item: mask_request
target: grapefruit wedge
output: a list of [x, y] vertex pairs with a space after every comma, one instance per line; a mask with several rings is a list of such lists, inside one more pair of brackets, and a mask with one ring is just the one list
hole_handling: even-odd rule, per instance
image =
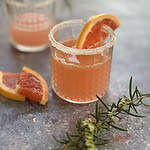
[[106, 33], [102, 32], [101, 28], [104, 24], [108, 26], [114, 30], [120, 26], [120, 20], [115, 16], [111, 14], [101, 14], [99, 15], [95, 15], [90, 18], [89, 19], [85, 24], [83, 27], [81, 32], [76, 42], [76, 48], [81, 49], [96, 48], [94, 47], [102, 46], [101, 44], [105, 39], [107, 35]]
[[20, 74], [17, 86], [17, 89], [18, 93], [22, 94], [23, 95], [27, 98], [32, 101], [39, 102], [41, 104], [45, 105], [47, 103], [48, 99], [48, 86], [46, 82], [43, 78], [43, 77], [33, 70], [27, 67], [23, 67], [22, 72]]
[[12, 73], [0, 72], [0, 94], [5, 97], [9, 99], [21, 101], [25, 101], [25, 97], [22, 95], [18, 93], [17, 94], [16, 87], [19, 77], [19, 74], [17, 73]]

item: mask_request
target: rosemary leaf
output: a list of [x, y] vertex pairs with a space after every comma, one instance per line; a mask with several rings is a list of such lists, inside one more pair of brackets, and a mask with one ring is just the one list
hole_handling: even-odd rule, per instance
[[132, 77], [130, 78], [129, 87], [129, 94], [131, 101], [133, 99], [132, 94]]
[[123, 131], [127, 131], [127, 129], [121, 128], [112, 124], [109, 125], [116, 129]]
[[137, 115], [129, 112], [125, 110], [122, 110], [125, 112], [130, 115], [135, 117], [139, 117], [144, 118], [146, 116], [141, 115]]
[[138, 112], [136, 108], [133, 103], [131, 104], [133, 109], [134, 109], [135, 113], [139, 113]]
[[109, 108], [97, 94], [96, 96], [98, 99], [104, 106], [108, 111], [110, 111]]

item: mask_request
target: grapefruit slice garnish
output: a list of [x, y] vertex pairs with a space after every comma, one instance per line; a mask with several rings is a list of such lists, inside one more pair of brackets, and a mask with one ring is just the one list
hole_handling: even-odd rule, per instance
[[22, 95], [18, 93], [17, 94], [16, 87], [19, 77], [19, 74], [17, 73], [10, 73], [0, 72], [0, 94], [5, 97], [9, 99], [21, 101], [25, 101], [25, 97]]
[[32, 101], [39, 102], [41, 104], [45, 105], [48, 100], [48, 86], [46, 82], [41, 75], [36, 72], [33, 70], [29, 68], [25, 67], [23, 67], [22, 72], [20, 74], [18, 82], [17, 87], [18, 92], [23, 95], [27, 98]]
[[101, 44], [106, 38], [107, 34], [105, 33], [101, 30], [103, 25], [107, 25], [108, 26], [114, 30], [120, 26], [120, 20], [115, 16], [111, 14], [99, 14], [101, 15], [96, 15], [91, 17], [85, 24], [83, 27], [81, 32], [76, 42], [76, 48], [81, 49], [96, 48], [94, 47], [102, 46], [102, 44]]

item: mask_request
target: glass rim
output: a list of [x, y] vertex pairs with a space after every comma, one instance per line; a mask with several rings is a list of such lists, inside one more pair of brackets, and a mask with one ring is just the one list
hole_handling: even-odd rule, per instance
[[52, 46], [59, 50], [65, 52], [63, 53], [68, 53], [74, 55], [91, 55], [101, 53], [107, 48], [111, 48], [113, 46], [116, 39], [116, 36], [114, 32], [109, 26], [105, 25], [102, 27], [108, 31], [110, 35], [110, 39], [107, 43], [102, 46], [96, 48], [88, 49], [80, 49], [68, 47], [59, 42], [56, 41], [53, 35], [54, 35], [54, 34], [58, 29], [62, 29], [63, 27], [68, 25], [69, 27], [69, 24], [84, 24], [85, 22], [84, 20], [80, 19], [73, 19], [75, 20], [64, 21], [56, 25], [51, 29], [49, 34], [48, 36]]
[[[13, 0], [6, 0], [6, 4], [9, 4], [14, 5], [18, 7], [27, 7], [31, 6], [31, 4], [32, 2], [27, 1], [27, 2], [15, 0], [11, 1]], [[34, 7], [41, 7], [50, 3], [52, 3], [56, 1], [57, 0], [45, 0], [40, 2], [39, 0], [39, 2], [34, 4]]]

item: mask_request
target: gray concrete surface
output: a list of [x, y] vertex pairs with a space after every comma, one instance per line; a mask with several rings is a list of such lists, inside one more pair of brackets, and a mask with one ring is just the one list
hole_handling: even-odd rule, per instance
[[[45, 52], [31, 54], [21, 53], [10, 46], [9, 41], [9, 37], [6, 16], [0, 7], [0, 70], [14, 72], [19, 72], [24, 65], [32, 68], [43, 75], [49, 84], [49, 103], [45, 106], [40, 106], [37, 104], [30, 102], [15, 102], [4, 98], [0, 96], [0, 150], [53, 150], [56, 145], [52, 137], [53, 134], [57, 136], [63, 136], [64, 132], [69, 129], [72, 124], [77, 118], [79, 116], [85, 116], [94, 109], [95, 104], [79, 105], [71, 104], [63, 101], [54, 94], [51, 89], [50, 80], [51, 67], [50, 66], [51, 61], [50, 58], [50, 51], [48, 48]], [[130, 76], [133, 76], [135, 83], [145, 92], [150, 92], [150, 14], [150, 10], [149, 8], [150, 4], [149, 0], [76, 0], [72, 0], [72, 12], [69, 12], [67, 8], [57, 7], [57, 20], [65, 20], [73, 18], [85, 18], [96, 13], [112, 13], [116, 15], [120, 18], [122, 25], [116, 32], [117, 36], [117, 40], [115, 44], [114, 50], [110, 85], [108, 93], [105, 98], [109, 101], [116, 101], [119, 96], [122, 95], [127, 94], [128, 87], [128, 83]], [[105, 147], [101, 147], [101, 149], [116, 150], [150, 150], [150, 111], [146, 111], [143, 107], [140, 107], [140, 112], [146, 114], [148, 118], [142, 119], [137, 119], [130, 117], [125, 118], [125, 121], [121, 121], [122, 124], [129, 129], [128, 134], [130, 134], [129, 138], [125, 143], [115, 142], [111, 143]], [[126, 135], [126, 133], [115, 132], [116, 135]]]

